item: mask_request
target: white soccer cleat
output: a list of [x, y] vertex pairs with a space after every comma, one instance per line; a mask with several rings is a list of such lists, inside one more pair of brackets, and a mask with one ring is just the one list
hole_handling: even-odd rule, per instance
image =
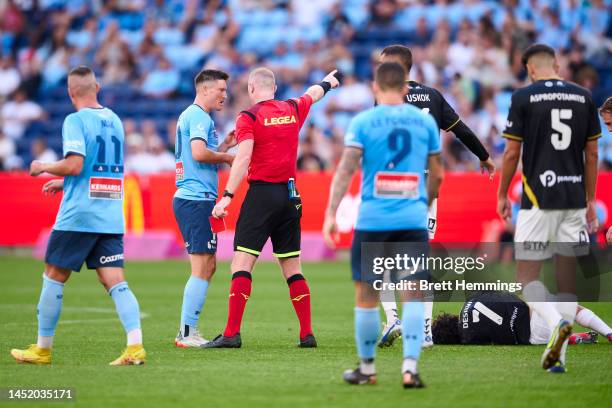
[[180, 330], [175, 339], [175, 345], [180, 348], [201, 348], [210, 341], [203, 338], [197, 328], [188, 326], [186, 325], [183, 330]]
[[397, 319], [394, 323], [390, 324], [385, 324], [382, 331], [380, 340], [377, 346], [381, 348], [386, 347], [390, 347], [397, 338], [401, 337], [401, 320]]
[[426, 319], [425, 322], [424, 336], [422, 346], [422, 348], [426, 348], [433, 347], [434, 344], [433, 339], [431, 325], [431, 319]]

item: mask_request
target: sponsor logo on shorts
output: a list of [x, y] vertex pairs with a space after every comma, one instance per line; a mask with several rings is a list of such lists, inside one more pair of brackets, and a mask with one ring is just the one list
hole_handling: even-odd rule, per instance
[[563, 183], [581, 183], [583, 178], [582, 179], [582, 175], [557, 175], [553, 170], [548, 170], [539, 175], [541, 183], [545, 187], [551, 187], [556, 184]]
[[547, 242], [526, 241], [522, 243], [523, 245], [523, 249], [526, 251], [539, 251], [537, 252], [545, 251], [547, 250], [549, 246], [549, 242]]
[[89, 199], [123, 200], [123, 180], [115, 178], [91, 177], [89, 184]]
[[419, 187], [420, 175], [415, 173], [378, 172], [375, 176], [374, 196], [378, 198], [396, 198], [400, 199], [413, 198], [418, 198], [419, 194]]
[[117, 254], [108, 256], [101, 256], [99, 261], [100, 261], [101, 264], [105, 264], [115, 262], [120, 260], [124, 260], [124, 255], [122, 252], [121, 254]]

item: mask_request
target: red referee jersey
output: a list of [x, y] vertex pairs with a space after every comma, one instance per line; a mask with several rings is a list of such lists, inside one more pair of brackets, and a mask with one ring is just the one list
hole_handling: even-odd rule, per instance
[[248, 181], [263, 181], [275, 183], [287, 182], [290, 177], [295, 179], [299, 132], [305, 121], [313, 101], [310, 95], [306, 94], [298, 98], [281, 101], [273, 100], [263, 101], [240, 113], [236, 123], [236, 136], [238, 143], [248, 139], [254, 139], [253, 151], [248, 173]]

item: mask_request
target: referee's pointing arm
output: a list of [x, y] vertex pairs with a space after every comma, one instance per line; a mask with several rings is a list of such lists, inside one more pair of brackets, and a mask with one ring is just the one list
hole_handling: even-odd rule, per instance
[[[254, 143], [254, 116], [248, 112], [243, 112], [238, 115], [236, 126], [236, 137], [238, 141], [238, 150], [232, 165], [229, 178], [221, 199], [214, 208], [212, 214], [217, 218], [227, 216], [226, 209], [249, 167], [253, 153]], [[273, 72], [265, 68], [258, 68], [251, 72], [248, 82], [248, 92], [249, 98], [254, 105], [266, 101], [273, 100], [277, 89]], [[329, 90], [339, 86], [339, 81], [336, 77], [337, 70], [333, 70], [319, 83], [308, 88], [304, 95], [309, 95], [313, 104], [322, 99]], [[305, 120], [305, 116], [299, 121]]]

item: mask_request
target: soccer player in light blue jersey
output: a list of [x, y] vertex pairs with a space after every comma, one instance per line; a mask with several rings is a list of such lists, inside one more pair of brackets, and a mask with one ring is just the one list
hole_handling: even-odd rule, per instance
[[225, 152], [236, 143], [232, 133], [220, 144], [210, 112], [222, 110], [227, 94], [227, 84], [228, 76], [225, 72], [216, 70], [204, 70], [197, 74], [194, 81], [196, 92], [194, 103], [185, 109], [178, 118], [175, 153], [176, 161], [176, 183], [177, 189], [173, 201], [173, 210], [190, 259], [191, 273], [184, 290], [180, 327], [174, 343], [178, 347], [200, 347], [208, 341], [202, 338], [198, 329], [198, 321], [205, 301], [209, 283], [216, 269], [216, 235], [212, 232], [209, 220], [217, 198], [218, 184], [218, 165], [223, 163], [231, 165], [234, 156]]
[[[357, 369], [344, 372], [344, 380], [351, 384], [373, 384], [377, 381], [374, 360], [380, 324], [378, 308], [380, 282], [368, 260], [373, 250], [368, 244], [387, 244], [383, 251], [388, 251], [392, 243], [401, 243], [413, 257], [426, 256], [428, 243], [427, 218], [428, 206], [437, 195], [443, 177], [438, 129], [434, 119], [414, 106], [404, 103], [407, 87], [405, 82], [406, 72], [399, 63], [382, 63], [376, 72], [373, 88], [378, 105], [357, 115], [350, 124], [346, 135], [343, 155], [333, 180], [323, 228], [323, 234], [327, 244], [334, 247], [336, 228], [335, 218], [337, 209], [348, 188], [353, 174], [362, 161], [361, 201], [351, 252], [351, 267], [356, 289], [355, 336], [360, 363]], [[425, 319], [422, 295], [417, 285], [416, 289], [400, 291], [403, 304], [402, 322], [403, 350], [402, 376], [404, 388], [423, 388], [417, 367], [423, 341]], [[428, 279], [428, 273], [422, 269], [409, 274], [394, 273], [394, 283]], [[430, 172], [426, 181], [424, 175], [426, 168]], [[394, 257], [396, 253], [390, 252], [386, 256]]]
[[68, 90], [71, 100], [77, 111], [67, 116], [64, 122], [62, 133], [64, 159], [53, 163], [32, 162], [29, 173], [34, 176], [46, 173], [64, 178], [46, 182], [42, 191], [51, 195], [63, 190], [64, 194], [54, 227], [50, 237], [45, 257], [45, 267], [42, 290], [37, 308], [38, 322], [38, 342], [23, 350], [13, 349], [10, 354], [20, 363], [51, 364], [51, 349], [62, 306], [64, 284], [70, 276], [72, 271], [79, 272], [84, 261], [89, 269], [96, 269], [100, 281], [113, 299], [121, 322], [127, 334], [127, 347], [122, 355], [109, 364], [114, 365], [139, 365], [145, 362], [146, 354], [143, 348], [139, 306], [124, 277], [123, 266], [124, 255], [123, 250], [124, 217], [123, 212], [123, 183], [124, 131], [121, 121], [115, 113], [99, 104], [97, 96], [100, 87], [92, 70], [84, 65], [71, 70], [68, 77]]

